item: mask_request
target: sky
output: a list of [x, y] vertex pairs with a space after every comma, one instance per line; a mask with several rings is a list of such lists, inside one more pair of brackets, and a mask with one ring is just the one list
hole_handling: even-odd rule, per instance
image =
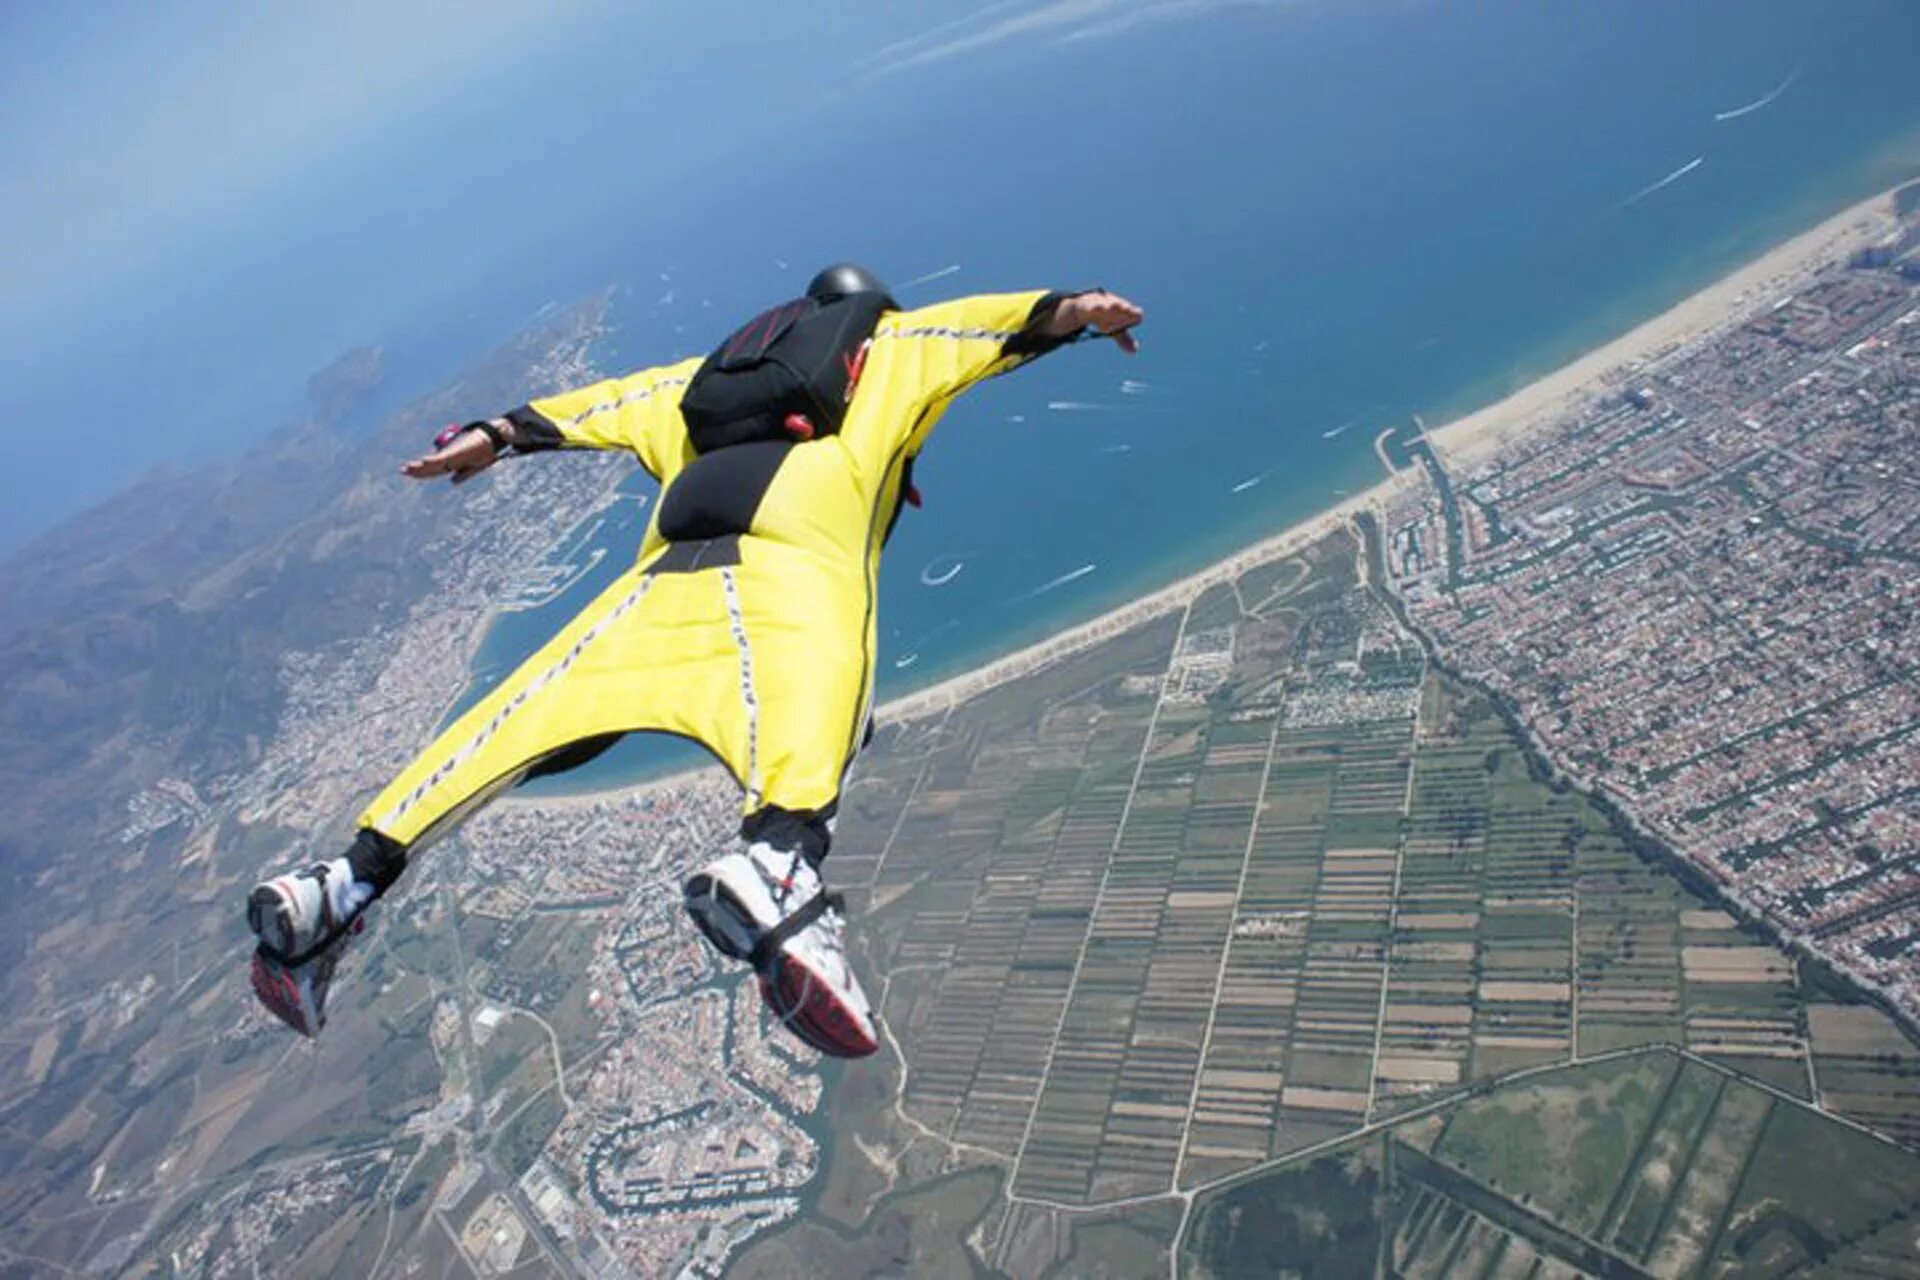
[[[1674, 252], [1713, 262], [1794, 226], [1873, 166], [1861, 150], [1914, 125], [1910, 6], [1782, 0], [1678, 8], [1653, 0], [1576, 4], [1550, 18], [1515, 0], [955, 0], [951, 3], [647, 0], [343, 0], [289, 3], [0, 3], [0, 388], [11, 435], [0, 483], [0, 558], [158, 466], [191, 465], [240, 450], [298, 418], [305, 379], [351, 347], [373, 341], [397, 351], [394, 395], [426, 393], [455, 369], [427, 367], [412, 336], [439, 326], [445, 360], [475, 358], [549, 301], [571, 301], [614, 282], [638, 288], [667, 265], [711, 302], [716, 318], [684, 317], [684, 356], [725, 330], [717, 314], [764, 304], [769, 223], [793, 260], [891, 253], [900, 278], [967, 260], [951, 287], [1087, 280], [1152, 291], [1155, 360], [1204, 339], [1205, 307], [1281, 307], [1323, 285], [1328, 295], [1286, 320], [1377, 381], [1372, 345], [1416, 302], [1448, 298], [1453, 277], [1534, 258], [1553, 267], [1540, 288], [1488, 275], [1571, 333], [1594, 307], [1632, 312], [1659, 291]], [[1420, 359], [1502, 376], [1525, 354], [1481, 324]], [[1541, 227], [1602, 243], [1617, 290], [1545, 286], [1575, 279]], [[681, 318], [651, 316], [637, 292], [614, 308], [635, 359], [680, 340]], [[1706, 165], [1619, 218], [1594, 215], [1711, 149]], [[1409, 259], [1363, 288], [1346, 253], [1362, 243]], [[1713, 113], [1762, 94], [1803, 65], [1782, 101], [1723, 126]], [[1228, 254], [1237, 293], [1200, 266]], [[1396, 306], [1365, 305], [1364, 288], [1389, 291]]]
[[0, 373], [9, 419], [37, 426], [16, 434], [0, 507], [0, 556], [160, 463], [197, 461], [240, 446], [286, 420], [305, 377], [351, 345], [380, 337], [510, 256], [564, 237], [602, 174], [644, 165], [667, 193], [701, 181], [715, 154], [847, 99], [881, 104], [908, 79], [1016, 41], [1058, 44], [1247, 5], [1247, 0], [1067, 0], [914, 6], [882, 3], [729, 5], [721, 23], [710, 6], [677, 0], [641, 5], [605, 0], [359, 0], [271, 5], [210, 0], [184, 6], [96, 0], [90, 3], [0, 5], [0, 165], [10, 177], [0, 217]]

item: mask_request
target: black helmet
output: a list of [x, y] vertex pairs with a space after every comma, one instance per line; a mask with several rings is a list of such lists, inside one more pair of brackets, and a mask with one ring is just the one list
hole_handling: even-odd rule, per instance
[[808, 284], [806, 292], [810, 298], [823, 299], [861, 293], [878, 293], [890, 309], [899, 308], [884, 282], [865, 268], [848, 261], [832, 265], [820, 271]]

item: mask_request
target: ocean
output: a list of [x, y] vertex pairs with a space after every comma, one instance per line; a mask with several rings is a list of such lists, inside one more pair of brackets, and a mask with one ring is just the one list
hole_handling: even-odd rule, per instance
[[[1434, 425], [1489, 402], [1631, 327], [1839, 208], [1920, 171], [1920, 7], [1751, 0], [1738, 6], [1381, 3], [1215, 12], [1204, 21], [937, 62], [901, 77], [884, 112], [864, 93], [809, 114], [786, 146], [744, 145], [710, 182], [664, 194], [609, 178], [584, 200], [578, 234], [499, 267], [483, 285], [441, 305], [509, 324], [545, 302], [618, 286], [602, 367], [624, 371], [703, 351], [758, 307], [798, 291], [815, 265], [849, 256], [882, 271], [909, 305], [973, 290], [1109, 285], [1148, 308], [1136, 359], [1102, 342], [1069, 349], [967, 395], [939, 429], [917, 472], [928, 505], [904, 516], [883, 566], [878, 687], [882, 700], [964, 670], [1127, 600], [1306, 517], [1380, 478], [1372, 438], [1417, 412]], [[600, 526], [601, 563], [544, 607], [499, 615], [474, 667], [476, 697], [633, 559], [648, 484], [637, 476], [623, 517]], [[624, 746], [544, 788], [592, 790], [704, 757]]]

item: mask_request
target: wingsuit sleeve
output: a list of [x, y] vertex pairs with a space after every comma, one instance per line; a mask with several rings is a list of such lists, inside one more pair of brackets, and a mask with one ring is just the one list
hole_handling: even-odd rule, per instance
[[527, 452], [559, 448], [625, 449], [635, 454], [643, 466], [663, 484], [695, 456], [679, 407], [687, 385], [702, 362], [698, 356], [674, 365], [651, 368], [530, 402], [504, 415], [515, 426], [516, 451]]
[[952, 400], [978, 382], [1009, 371], [1073, 340], [1075, 335], [1055, 336], [1045, 331], [1055, 307], [1071, 294], [1037, 291], [973, 296], [885, 316], [878, 327], [842, 434], [864, 470], [880, 474], [897, 454], [916, 455]]

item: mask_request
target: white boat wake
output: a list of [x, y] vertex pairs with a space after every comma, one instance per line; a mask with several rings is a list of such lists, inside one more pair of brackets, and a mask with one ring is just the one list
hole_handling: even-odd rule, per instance
[[1098, 567], [1096, 562], [1090, 562], [1075, 569], [1060, 575], [1016, 598], [1017, 602], [1034, 598], [1077, 580], [1095, 571]]
[[1263, 471], [1236, 484], [1230, 489], [1230, 494], [1239, 494], [1260, 484], [1271, 472]]
[[894, 660], [894, 669], [901, 670], [912, 666], [919, 658], [917, 651], [912, 651]]
[[1763, 96], [1745, 105], [1725, 111], [1717, 112], [1713, 117], [1716, 122], [1730, 121], [1760, 110], [1769, 105], [1785, 93], [1797, 79], [1803, 69], [1804, 64], [1795, 67], [1779, 85]]
[[[960, 574], [967, 562], [956, 557], [936, 557], [920, 570], [919, 580], [923, 586], [935, 587], [943, 585], [951, 581]], [[951, 566], [944, 571], [936, 574], [933, 570], [944, 560], [952, 560]]]
[[1153, 385], [1143, 380], [1129, 379], [1123, 379], [1119, 388], [1122, 393], [1128, 395], [1138, 395], [1147, 394], [1154, 390]]
[[1056, 412], [1102, 412], [1119, 410], [1121, 406], [1092, 402], [1069, 400], [1055, 400], [1047, 402], [1047, 409]]
[[1104, 447], [1099, 451], [1104, 454], [1118, 454], [1131, 452], [1134, 447], [1130, 444], [1123, 443]]
[[1676, 182], [1701, 166], [1706, 158], [1702, 155], [1696, 157], [1659, 180], [1643, 188], [1617, 205], [1616, 210], [1622, 210], [1635, 204]]
[[953, 264], [928, 273], [905, 282], [902, 288], [909, 288], [934, 281], [957, 273], [963, 268], [958, 264]]

